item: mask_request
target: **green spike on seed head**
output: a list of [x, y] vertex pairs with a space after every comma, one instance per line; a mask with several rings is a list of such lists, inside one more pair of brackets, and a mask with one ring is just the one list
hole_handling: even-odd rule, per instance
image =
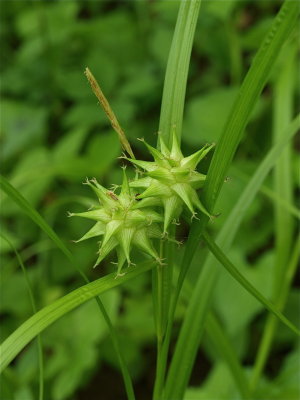
[[196, 209], [209, 216], [210, 215], [201, 202], [197, 194], [196, 190], [203, 186], [206, 176], [196, 171], [196, 168], [199, 163], [215, 145], [206, 145], [195, 153], [187, 157], [183, 156], [174, 129], [173, 136], [172, 148], [168, 149], [161, 136], [159, 137], [160, 145], [160, 151], [154, 148], [142, 140], [154, 159], [154, 162], [146, 162], [133, 159], [127, 158], [135, 166], [144, 170], [146, 176], [131, 183], [131, 187], [140, 187], [146, 189], [137, 197], [143, 201], [152, 198], [159, 198], [159, 201], [164, 208], [164, 223], [163, 229], [165, 235], [171, 222], [179, 217], [183, 206], [187, 207], [194, 218], [196, 215]]
[[77, 242], [98, 236], [102, 236], [97, 260], [95, 266], [99, 264], [112, 250], [116, 249], [118, 260], [117, 265], [118, 267], [117, 276], [122, 275], [121, 271], [125, 262], [132, 264], [130, 256], [132, 247], [138, 248], [152, 257], [159, 263], [161, 263], [159, 256], [154, 247], [152, 241], [153, 238], [159, 238], [163, 235], [158, 224], [163, 221], [163, 217], [151, 208], [153, 205], [157, 205], [157, 200], [152, 201], [147, 200], [147, 204], [143, 204], [143, 200], [138, 202], [135, 189], [130, 187], [124, 167], [123, 172], [123, 181], [119, 195], [103, 187], [94, 179], [86, 182], [93, 190], [97, 196], [100, 203], [98, 208], [82, 213], [70, 213], [70, 216], [77, 216], [91, 219], [97, 221], [95, 225], [80, 239]]

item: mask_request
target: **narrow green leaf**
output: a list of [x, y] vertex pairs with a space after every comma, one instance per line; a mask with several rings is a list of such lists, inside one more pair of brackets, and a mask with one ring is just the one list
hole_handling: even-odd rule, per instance
[[293, 324], [275, 307], [273, 303], [266, 298], [245, 278], [231, 262], [213, 240], [207, 232], [204, 232], [202, 236], [208, 247], [213, 254], [216, 258], [225, 268], [237, 282], [238, 282], [253, 296], [268, 310], [274, 314], [278, 318], [290, 329], [295, 333], [300, 336], [300, 332], [298, 328]]
[[[176, 142], [180, 143], [187, 79], [190, 61], [191, 52], [201, 1], [199, 0], [191, 0], [187, 1], [181, 1], [174, 34], [169, 55], [164, 85], [159, 127], [160, 134], [157, 145], [164, 153], [168, 154], [172, 144], [176, 144], [171, 135], [175, 134], [177, 139]], [[159, 303], [167, 316], [170, 303], [172, 268], [172, 264], [168, 258], [168, 271], [163, 271], [157, 270], [157, 280], [161, 289], [158, 295], [157, 285], [153, 285], [153, 298], [162, 297], [154, 303]], [[154, 399], [160, 399], [164, 382], [166, 356], [161, 364], [161, 343], [158, 343], [158, 366], [154, 390]], [[158, 319], [156, 317], [157, 327], [157, 335], [159, 339], [159, 332], [165, 332], [165, 327], [159, 327]], [[157, 311], [157, 306], [153, 308]], [[153, 282], [157, 281], [153, 278]]]
[[[283, 208], [291, 214], [291, 215], [299, 220], [300, 218], [300, 210], [294, 205], [286, 201], [277, 195], [270, 187], [265, 184], [260, 186], [259, 192], [274, 203]], [[238, 168], [234, 168], [233, 167], [232, 172], [233, 177], [238, 179], [246, 183], [250, 180], [250, 177], [239, 169]]]
[[284, 209], [291, 214], [291, 215], [299, 220], [300, 218], [300, 210], [299, 208], [278, 196], [275, 192], [265, 185], [263, 185], [260, 189], [261, 193], [271, 200], [274, 204], [276, 204]]
[[[274, 85], [273, 129], [273, 141], [276, 143], [281, 140], [285, 133], [285, 129], [289, 124], [292, 118], [294, 106], [293, 102], [295, 83], [295, 64], [296, 48], [290, 42], [283, 55], [285, 57], [281, 59], [282, 65], [279, 76]], [[294, 230], [293, 220], [290, 214], [279, 205], [275, 205], [275, 268], [273, 278], [273, 298], [275, 299], [278, 295], [289, 258], [292, 246]], [[274, 190], [277, 195], [289, 203], [293, 203], [293, 189], [291, 159], [291, 146], [287, 146], [282, 153], [277, 162], [274, 169]]]
[[[212, 311], [210, 312], [206, 320], [205, 329], [212, 346], [223, 359], [227, 365], [230, 371], [238, 389], [239, 389], [242, 398], [246, 400], [250, 398], [250, 392], [248, 382], [245, 374], [243, 368], [240, 363], [238, 357], [229, 337], [219, 321]], [[190, 280], [186, 279], [183, 286], [182, 295], [187, 304], [193, 292], [193, 284]]]
[[237, 386], [242, 396], [245, 400], [250, 398], [250, 393], [247, 380], [244, 372], [235, 353], [230, 341], [216, 317], [210, 312], [207, 318], [205, 327], [210, 341], [211, 341], [213, 346], [223, 358], [231, 372]]
[[125, 275], [116, 279], [115, 272], [104, 277], [89, 283], [71, 292], [42, 309], [27, 320], [4, 341], [0, 347], [1, 360], [0, 363], [0, 373], [7, 366], [32, 339], [58, 319], [77, 307], [104, 292], [122, 284], [149, 270], [153, 267], [153, 262], [148, 262], [136, 267], [129, 267]]
[[[290, 42], [281, 57], [280, 69], [280, 73], [274, 84], [273, 128], [273, 140], [276, 144], [285, 134], [284, 128], [289, 124], [293, 114], [294, 105], [293, 102], [295, 85], [296, 69], [296, 52], [297, 48], [293, 42]], [[274, 213], [275, 227], [275, 258], [274, 269], [272, 275], [272, 300], [281, 310], [285, 301], [282, 298], [282, 294], [286, 292], [288, 285], [286, 283], [290, 273], [289, 268], [289, 261], [292, 248], [294, 232], [294, 222], [292, 217], [289, 212], [278, 203], [275, 203]], [[293, 192], [291, 154], [292, 146], [287, 146], [278, 159], [274, 169], [274, 192], [277, 197], [288, 203], [293, 203]], [[251, 382], [251, 389], [254, 390], [259, 380], [267, 361], [274, 335], [277, 322], [268, 317], [258, 350]]]
[[175, 125], [177, 137], [180, 143], [182, 126], [182, 122], [185, 98], [187, 78], [189, 68], [191, 51], [201, 2], [200, 0], [181, 1], [181, 2], [168, 60], [164, 84], [159, 130], [166, 144], [170, 149], [172, 138], [172, 132]]

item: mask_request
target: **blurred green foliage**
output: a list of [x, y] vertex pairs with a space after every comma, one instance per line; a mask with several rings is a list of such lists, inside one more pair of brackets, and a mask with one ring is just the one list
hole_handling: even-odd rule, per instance
[[[108, 262], [95, 270], [91, 269], [97, 248], [95, 240], [74, 245], [70, 240], [79, 238], [90, 225], [86, 220], [67, 219], [67, 211], [85, 211], [95, 200], [81, 183], [87, 177], [95, 177], [105, 185], [120, 183], [120, 145], [86, 80], [83, 71], [87, 65], [96, 77], [125, 131], [138, 158], [148, 157], [137, 138], [142, 137], [155, 145], [165, 68], [178, 8], [178, 1], [24, 1], [1, 1], [1, 146], [1, 171], [41, 213], [69, 247], [82, 267], [92, 280], [113, 269]], [[183, 151], [189, 154], [204, 143], [217, 141], [233, 100], [255, 52], [280, 4], [276, 1], [227, 1], [203, 1], [196, 35], [189, 77], [183, 134]], [[46, 399], [56, 400], [98, 398], [100, 392], [105, 399], [125, 398], [100, 379], [104, 366], [118, 369], [118, 364], [109, 339], [105, 323], [100, 321], [93, 304], [87, 304], [56, 323], [42, 334], [44, 344]], [[103, 297], [110, 315], [120, 333], [122, 346], [134, 380], [141, 383], [137, 393], [138, 398], [147, 399], [151, 391], [154, 363], [154, 331], [149, 276], [144, 276]], [[6, 197], [2, 196], [2, 231], [20, 251], [32, 282], [39, 307], [44, 306], [82, 283], [71, 266], [40, 231]], [[270, 202], [261, 196], [256, 199], [248, 213], [230, 256], [249, 280], [267, 295], [270, 289], [269, 278], [273, 254], [272, 232], [273, 226]], [[224, 273], [220, 277], [215, 293], [215, 308], [240, 357], [247, 364], [253, 362], [251, 352], [258, 342], [262, 327], [262, 307]], [[245, 184], [234, 171], [241, 171], [249, 177], [271, 142], [272, 81], [252, 115], [246, 137], [239, 150], [228, 182], [225, 186], [217, 206], [222, 215], [212, 225], [212, 230], [218, 230]], [[0, 309], [2, 320], [1, 341], [32, 313], [23, 276], [9, 248], [1, 241], [1, 298]], [[275, 370], [268, 368], [276, 379], [273, 387], [270, 377], [260, 390], [275, 399], [297, 399], [298, 393], [296, 378], [289, 371], [295, 364], [294, 337], [280, 324], [276, 338]], [[38, 367], [36, 343], [34, 341], [3, 374], [0, 397], [4, 400], [36, 399]], [[206, 378], [201, 389], [192, 389], [185, 399], [232, 399], [238, 397], [228, 371], [206, 342], [204, 350], [211, 363], [211, 370], [200, 373]], [[299, 296], [293, 289], [289, 301], [289, 313], [296, 313]], [[190, 278], [197, 273], [199, 260], [196, 256]], [[282, 353], [291, 351], [282, 365]], [[83, 390], [94, 382], [88, 395]], [[202, 165], [203, 173], [209, 164], [207, 159]], [[277, 65], [273, 78], [281, 71]], [[178, 319], [184, 308], [183, 303], [178, 313]], [[182, 229], [182, 240], [186, 235], [186, 230]], [[201, 370], [201, 363], [194, 368]], [[123, 384], [118, 376], [118, 385]], [[285, 373], [290, 379], [283, 379]]]

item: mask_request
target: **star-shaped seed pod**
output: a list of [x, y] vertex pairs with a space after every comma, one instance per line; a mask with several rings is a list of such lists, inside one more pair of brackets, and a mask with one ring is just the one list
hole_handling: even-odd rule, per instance
[[[118, 195], [113, 191], [108, 190], [99, 184], [95, 179], [85, 181], [95, 192], [100, 202], [100, 207], [81, 213], [70, 213], [69, 216], [78, 216], [98, 221], [78, 242], [97, 236], [103, 236], [98, 253], [98, 258], [95, 264], [96, 267], [112, 250], [116, 249], [118, 259], [117, 266], [117, 276], [122, 275], [121, 271], [126, 259], [128, 265], [132, 264], [130, 256], [131, 250], [133, 246], [138, 248], [149, 255], [161, 264], [162, 262], [152, 242], [152, 238], [161, 238], [162, 232], [158, 225], [164, 220], [161, 215], [149, 208], [144, 206], [140, 207], [140, 203], [137, 199], [135, 190], [130, 188], [124, 167], [123, 172], [123, 181], [120, 192]], [[156, 204], [156, 200], [148, 202], [150, 207]]]
[[148, 205], [155, 198], [158, 204], [164, 206], [164, 234], [167, 234], [167, 230], [172, 220], [177, 219], [182, 211], [182, 206], [186, 206], [192, 214], [192, 218], [196, 216], [196, 209], [209, 216], [210, 215], [201, 202], [197, 194], [196, 190], [202, 187], [207, 176], [198, 172], [197, 173], [196, 168], [198, 164], [214, 146], [214, 144], [205, 146], [195, 153], [185, 158], [181, 151], [175, 131], [174, 130], [172, 146], [171, 150], [168, 149], [161, 136], [159, 137], [160, 147], [160, 151], [151, 146], [141, 139], [155, 160], [151, 162], [137, 160], [125, 157], [127, 160], [143, 170], [146, 177], [131, 182], [131, 187], [136, 187], [145, 188], [144, 192], [136, 196], [140, 200], [140, 207]]

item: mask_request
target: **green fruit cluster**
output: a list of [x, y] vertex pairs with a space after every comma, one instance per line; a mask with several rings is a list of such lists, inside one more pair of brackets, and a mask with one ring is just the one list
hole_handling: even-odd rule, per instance
[[70, 216], [77, 216], [91, 219], [97, 222], [78, 242], [97, 236], [102, 236], [95, 266], [99, 264], [112, 250], [116, 249], [117, 255], [117, 276], [122, 275], [122, 269], [126, 260], [128, 265], [132, 264], [130, 254], [133, 247], [138, 248], [149, 255], [158, 263], [162, 263], [153, 243], [153, 239], [167, 237], [170, 224], [179, 218], [184, 207], [190, 211], [192, 218], [196, 216], [196, 210], [209, 215], [198, 196], [197, 190], [203, 186], [206, 176], [196, 171], [197, 165], [215, 145], [207, 145], [188, 157], [183, 156], [174, 132], [173, 137], [172, 148], [168, 149], [161, 136], [159, 137], [160, 149], [159, 151], [142, 140], [153, 157], [154, 162], [142, 161], [125, 157], [136, 167], [142, 170], [133, 181], [129, 182], [127, 178], [125, 168], [123, 168], [123, 181], [119, 195], [114, 191], [107, 190], [94, 179], [86, 182], [94, 191], [100, 203], [99, 207], [83, 213], [70, 213]]

